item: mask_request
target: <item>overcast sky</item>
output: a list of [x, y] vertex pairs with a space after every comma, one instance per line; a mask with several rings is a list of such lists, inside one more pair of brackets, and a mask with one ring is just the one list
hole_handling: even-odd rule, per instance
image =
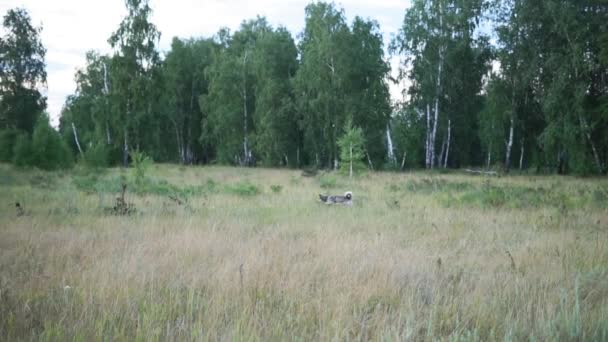
[[[75, 87], [74, 76], [76, 69], [84, 66], [86, 50], [95, 50], [105, 53], [111, 52], [107, 40], [126, 14], [124, 0], [0, 0], [0, 13], [3, 17], [8, 9], [18, 7], [26, 8], [30, 14], [34, 25], [43, 25], [41, 40], [47, 51], [46, 57], [48, 80], [48, 110], [55, 125], [67, 95], [74, 93]], [[283, 25], [291, 31], [295, 39], [304, 28], [304, 8], [311, 0], [149, 0], [154, 12], [151, 20], [161, 32], [160, 51], [168, 51], [172, 37], [177, 36], [183, 38], [212, 36], [223, 26], [235, 31], [243, 20], [254, 18], [258, 14], [266, 17], [273, 26]], [[338, 6], [344, 8], [349, 24], [356, 15], [377, 20], [384, 34], [385, 45], [389, 42], [392, 34], [396, 33], [401, 25], [406, 7], [409, 5], [409, 0], [343, 0], [336, 2]], [[392, 85], [391, 94], [396, 98], [399, 93], [398, 88]], [[396, 68], [396, 60], [391, 63]]]

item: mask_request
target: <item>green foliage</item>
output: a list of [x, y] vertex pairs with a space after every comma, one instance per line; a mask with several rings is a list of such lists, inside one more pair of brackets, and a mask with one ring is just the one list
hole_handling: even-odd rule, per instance
[[56, 130], [51, 127], [47, 115], [42, 115], [37, 122], [34, 131], [32, 139], [32, 148], [34, 155], [34, 159], [33, 166], [47, 170], [70, 168], [73, 164], [73, 156], [68, 146]]
[[283, 187], [284, 186], [280, 185], [272, 184], [274, 185], [270, 185], [270, 187], [273, 193], [280, 193], [282, 191]]
[[0, 132], [0, 162], [9, 162], [13, 160], [13, 153], [16, 140], [19, 133], [15, 130], [11, 129], [2, 129]]
[[354, 173], [359, 173], [366, 168], [362, 160], [365, 156], [364, 151], [365, 139], [363, 135], [363, 131], [361, 128], [352, 126], [352, 121], [348, 120], [345, 126], [344, 133], [337, 142], [340, 149], [341, 171], [352, 177]]
[[[159, 33], [150, 20], [152, 13], [149, 1], [127, 0], [128, 14], [110, 38], [113, 55], [87, 53], [85, 66], [75, 74], [78, 93], [67, 98], [60, 122], [61, 135], [76, 153], [72, 124], [77, 130], [81, 146], [107, 144], [110, 164], [127, 163], [129, 149], [135, 147], [159, 161], [178, 161], [184, 164], [205, 163], [332, 168], [339, 159], [345, 160], [339, 141], [349, 117], [364, 137], [363, 149], [375, 168], [393, 169], [444, 166], [456, 168], [501, 163], [506, 171], [521, 160], [521, 167], [540, 172], [558, 172], [584, 175], [607, 172], [608, 165], [608, 99], [606, 83], [607, 57], [604, 8], [577, 2], [450, 0], [432, 1], [415, 0], [405, 11], [403, 23], [388, 49], [403, 58], [395, 81], [409, 79], [403, 101], [391, 104], [387, 80], [394, 80], [385, 58], [381, 27], [373, 20], [355, 16], [350, 23], [343, 9], [333, 3], [315, 2], [305, 7], [305, 27], [296, 45], [292, 34], [283, 27], [272, 27], [263, 16], [245, 20], [234, 33], [222, 28], [213, 38], [174, 39], [163, 61], [157, 51]], [[40, 30], [32, 27], [26, 11], [14, 9], [5, 16], [6, 35], [0, 51], [11, 51], [0, 70], [11, 77], [2, 77], [0, 111], [0, 160], [11, 160], [17, 137], [6, 131], [32, 133], [35, 120], [44, 107], [44, 100], [31, 84], [44, 82], [44, 50], [38, 39]], [[31, 71], [19, 86], [14, 82], [16, 65]], [[391, 134], [395, 159], [387, 157], [387, 130]], [[492, 27], [498, 42], [493, 47], [484, 27]], [[35, 48], [32, 56], [26, 54], [28, 45]]]
[[225, 192], [245, 197], [254, 196], [260, 194], [261, 192], [260, 188], [256, 185], [251, 183], [248, 181], [242, 181], [237, 183], [228, 185], [225, 186]]
[[35, 160], [35, 156], [30, 137], [26, 133], [22, 133], [17, 135], [14, 146], [13, 153], [13, 160], [14, 164], [21, 167], [30, 166], [34, 164]]
[[31, 134], [38, 117], [46, 107], [45, 99], [38, 90], [39, 85], [46, 83], [45, 58], [46, 50], [40, 40], [41, 28], [37, 28], [32, 25], [29, 13], [24, 8], [15, 8], [7, 11], [3, 18], [3, 29], [4, 36], [0, 37], [0, 123], [2, 127], [26, 132]]
[[330, 189], [337, 188], [341, 186], [341, 184], [338, 180], [338, 178], [336, 175], [329, 173], [324, 173], [317, 178], [319, 183], [319, 186], [324, 189]]
[[108, 166], [108, 157], [109, 153], [107, 145], [103, 144], [96, 144], [91, 146], [84, 152], [83, 161], [86, 167], [91, 169], [95, 169], [104, 168]]
[[15, 142], [14, 153], [14, 163], [19, 166], [32, 166], [47, 170], [64, 169], [71, 167], [73, 164], [73, 156], [67, 145], [58, 132], [53, 129], [49, 124], [47, 115], [43, 115], [39, 119], [35, 126], [33, 135], [31, 138], [25, 133], [19, 134]]
[[137, 151], [133, 151], [135, 152], [131, 152], [132, 166], [133, 167], [131, 173], [132, 178], [136, 186], [139, 187], [143, 186], [147, 180], [146, 178], [146, 174], [153, 162], [151, 158], [146, 155], [145, 153]]

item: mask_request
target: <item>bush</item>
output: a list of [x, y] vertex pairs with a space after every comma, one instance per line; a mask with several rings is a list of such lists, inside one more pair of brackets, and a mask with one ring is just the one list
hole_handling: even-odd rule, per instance
[[241, 196], [254, 196], [259, 194], [260, 193], [260, 189], [255, 185], [247, 181], [243, 181], [235, 184], [226, 186], [226, 192], [234, 194]]
[[68, 146], [57, 131], [50, 126], [48, 115], [42, 114], [38, 120], [34, 128], [32, 139], [32, 147], [35, 158], [33, 165], [39, 168], [47, 170], [64, 169], [71, 167], [73, 164], [73, 156]]
[[18, 166], [22, 167], [29, 166], [33, 166], [35, 158], [31, 140], [26, 133], [21, 133], [16, 136], [13, 152], [13, 163]]
[[0, 161], [5, 162], [11, 162], [13, 159], [13, 154], [17, 136], [19, 135], [19, 131], [12, 129], [5, 129], [0, 131]]
[[336, 188], [339, 187], [338, 181], [336, 177], [336, 176], [329, 174], [324, 174], [318, 178], [319, 183], [321, 188], [328, 189]]
[[87, 149], [84, 153], [83, 160], [85, 166], [93, 169], [104, 168], [108, 166], [108, 155], [109, 151], [105, 144], [95, 144]]
[[131, 153], [132, 163], [133, 167], [132, 171], [132, 175], [134, 182], [136, 186], [140, 187], [145, 184], [146, 178], [146, 173], [149, 168], [152, 164], [153, 160], [142, 152], [136, 151]]
[[44, 170], [65, 169], [73, 166], [73, 156], [68, 146], [57, 131], [50, 126], [48, 116], [42, 115], [36, 123], [33, 134], [31, 138], [25, 133], [17, 135], [13, 151], [13, 161], [18, 166], [33, 166]]

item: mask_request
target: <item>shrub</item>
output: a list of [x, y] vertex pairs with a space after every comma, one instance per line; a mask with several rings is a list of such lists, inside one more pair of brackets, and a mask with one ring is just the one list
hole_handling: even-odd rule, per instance
[[36, 123], [33, 134], [31, 138], [25, 133], [17, 135], [13, 151], [13, 160], [16, 165], [21, 166], [34, 166], [45, 170], [64, 169], [73, 166], [73, 159], [72, 154], [68, 146], [57, 131], [50, 126], [48, 116], [42, 115]]
[[279, 193], [281, 192], [283, 187], [280, 185], [274, 185], [274, 184], [270, 186], [271, 189], [273, 193]]
[[5, 162], [9, 162], [13, 160], [13, 154], [14, 148], [16, 141], [16, 139], [19, 134], [18, 130], [10, 129], [0, 130], [0, 161]]
[[89, 147], [84, 153], [83, 160], [85, 167], [96, 169], [100, 168], [104, 168], [108, 166], [108, 155], [109, 151], [105, 144], [96, 144]]
[[337, 178], [333, 175], [329, 174], [324, 174], [318, 178], [319, 183], [321, 188], [328, 189], [336, 188], [339, 186]]
[[30, 137], [25, 133], [21, 133], [16, 136], [13, 152], [13, 163], [18, 166], [22, 167], [29, 166], [33, 165], [35, 158], [31, 141]]
[[70, 168], [73, 164], [73, 156], [68, 146], [59, 133], [50, 126], [48, 115], [42, 114], [36, 123], [32, 138], [32, 148], [35, 159], [32, 165], [45, 170], [61, 169]]
[[226, 192], [234, 194], [241, 196], [252, 196], [259, 195], [260, 191], [259, 187], [247, 181], [243, 181], [232, 185], [226, 185]]
[[152, 164], [152, 159], [144, 154], [143, 152], [136, 151], [131, 153], [132, 163], [133, 167], [132, 171], [132, 175], [135, 185], [139, 187], [143, 186], [146, 180], [146, 173], [149, 168]]

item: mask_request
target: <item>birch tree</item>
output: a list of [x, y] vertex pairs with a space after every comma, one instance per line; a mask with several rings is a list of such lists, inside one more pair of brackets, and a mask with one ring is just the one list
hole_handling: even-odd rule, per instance
[[136, 149], [140, 140], [139, 130], [145, 122], [144, 116], [150, 116], [150, 106], [153, 70], [159, 62], [159, 57], [156, 46], [160, 37], [160, 33], [154, 24], [149, 21], [152, 11], [147, 0], [124, 0], [128, 15], [123, 18], [117, 30], [110, 36], [109, 43], [115, 51], [115, 58], [116, 67], [113, 77], [113, 88], [115, 113], [114, 117], [117, 126], [122, 136], [123, 158], [123, 166], [128, 166], [129, 153], [134, 144]]
[[45, 86], [46, 82], [45, 56], [46, 50], [42, 44], [40, 37], [42, 28], [33, 26], [28, 12], [21, 8], [9, 9], [3, 17], [2, 23], [5, 34], [0, 39], [0, 134], [4, 137], [3, 142], [6, 146], [0, 146], [4, 152], [2, 158], [6, 161], [11, 159], [13, 147], [20, 132], [25, 132], [31, 135], [38, 118], [46, 108], [46, 98], [40, 93], [40, 88]]

